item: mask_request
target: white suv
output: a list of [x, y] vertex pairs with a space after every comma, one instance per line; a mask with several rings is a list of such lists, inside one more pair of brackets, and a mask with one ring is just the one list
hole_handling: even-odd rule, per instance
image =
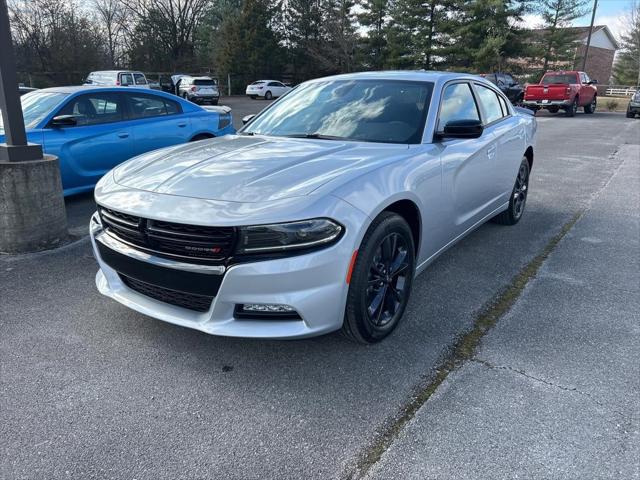
[[91, 72], [87, 77], [83, 85], [110, 86], [134, 86], [137, 88], [151, 88], [144, 74], [138, 71], [120, 71], [113, 70], [109, 71], [99, 71]]

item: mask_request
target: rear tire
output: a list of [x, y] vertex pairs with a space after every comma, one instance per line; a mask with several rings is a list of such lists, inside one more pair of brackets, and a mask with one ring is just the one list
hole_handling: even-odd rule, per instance
[[400, 216], [391, 212], [384, 212], [376, 218], [368, 229], [360, 246], [351, 276], [342, 331], [347, 338], [358, 343], [369, 344], [378, 342], [390, 335], [397, 326], [401, 319], [409, 299], [415, 268], [415, 256], [414, 241], [409, 224]]
[[572, 103], [566, 110], [566, 116], [570, 117], [574, 117], [576, 115], [578, 108], [578, 97], [576, 97]]
[[592, 114], [595, 112], [597, 105], [597, 98], [595, 95], [592, 101], [589, 105], [585, 105], [584, 108], [584, 113], [587, 114]]
[[520, 221], [524, 213], [528, 192], [528, 187], [530, 171], [529, 163], [527, 158], [523, 156], [518, 172], [512, 193], [509, 201], [509, 205], [508, 209], [494, 217], [491, 221], [503, 225], [514, 225]]
[[559, 111], [559, 107], [555, 106], [551, 106], [553, 107], [548, 107], [548, 111], [551, 113], [557, 113]]
[[267, 91], [264, 96], [265, 100], [271, 100], [273, 97], [271, 92], [269, 91]]

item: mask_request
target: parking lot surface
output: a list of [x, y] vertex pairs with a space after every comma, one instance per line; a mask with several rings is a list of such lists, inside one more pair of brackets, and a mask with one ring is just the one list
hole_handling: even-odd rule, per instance
[[[165, 479], [342, 478], [369, 474], [373, 478], [399, 478], [406, 474], [421, 478], [425, 470], [442, 479], [461, 471], [454, 439], [467, 440], [461, 448], [488, 457], [518, 438], [529, 421], [539, 428], [536, 449], [526, 450], [530, 442], [512, 444], [522, 455], [495, 476], [528, 478], [537, 464], [550, 460], [558, 449], [545, 447], [554, 438], [568, 459], [578, 462], [592, 454], [579, 439], [586, 433], [604, 438], [602, 456], [610, 452], [607, 438], [618, 439], [616, 461], [633, 474], [638, 425], [638, 361], [628, 343], [638, 344], [638, 321], [626, 316], [634, 308], [627, 295], [639, 282], [638, 270], [627, 268], [640, 253], [639, 243], [633, 241], [639, 203], [637, 195], [621, 195], [638, 189], [639, 152], [628, 147], [640, 144], [640, 123], [613, 112], [570, 118], [542, 114], [525, 218], [515, 228], [486, 224], [442, 256], [417, 279], [405, 317], [397, 331], [381, 344], [365, 347], [350, 343], [336, 334], [302, 341], [263, 341], [213, 337], [148, 318], [100, 296], [93, 284], [96, 266], [86, 237], [57, 251], [18, 257], [0, 257], [0, 424], [1, 478], [114, 478]], [[416, 396], [428, 389], [439, 367], [457, 341], [543, 251], [547, 260], [505, 316], [485, 338], [477, 357], [452, 372], [407, 424], [400, 419]], [[560, 402], [547, 386], [531, 387], [517, 370], [594, 396], [597, 402], [612, 405], [624, 415], [597, 416], [598, 403], [579, 410], [582, 400]], [[581, 384], [586, 375], [571, 355], [581, 348], [615, 341], [628, 336], [624, 348], [603, 349], [589, 364], [593, 383]], [[485, 432], [477, 424], [493, 421], [510, 408], [515, 412], [500, 423], [500, 442], [494, 449], [474, 450]], [[68, 200], [74, 231], [80, 236], [92, 209], [90, 197]], [[601, 255], [596, 242], [580, 239], [601, 239], [609, 245], [624, 241], [624, 248], [608, 251], [606, 274], [599, 283], [591, 280], [603, 268], [591, 261]], [[600, 310], [589, 312], [550, 308], [577, 297], [599, 302]], [[238, 97], [233, 111], [237, 118], [267, 104]], [[592, 425], [583, 432], [561, 428], [571, 418]], [[564, 470], [552, 471], [551, 478], [576, 478]], [[492, 404], [493, 414], [484, 399], [500, 398], [504, 406]], [[533, 419], [550, 415], [548, 428]], [[573, 280], [586, 282], [583, 288], [570, 290]], [[390, 444], [378, 440], [391, 432]], [[585, 317], [581, 330], [575, 322]], [[567, 234], [556, 246], [558, 234]], [[609, 478], [621, 478], [611, 469]]]

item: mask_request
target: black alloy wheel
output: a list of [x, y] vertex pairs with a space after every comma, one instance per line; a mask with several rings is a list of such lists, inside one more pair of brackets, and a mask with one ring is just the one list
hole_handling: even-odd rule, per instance
[[410, 227], [402, 217], [394, 213], [385, 212], [376, 219], [367, 232], [358, 253], [351, 280], [343, 329], [343, 333], [349, 338], [360, 343], [375, 343], [389, 335], [399, 323], [408, 302], [415, 269], [415, 256], [414, 243]]
[[508, 209], [494, 217], [491, 221], [504, 225], [514, 225], [519, 222], [523, 215], [525, 209], [529, 188], [530, 166], [527, 158], [523, 156], [518, 172], [510, 199]]
[[590, 104], [584, 106], [584, 113], [587, 114], [592, 114], [596, 111], [597, 103], [597, 96], [595, 96]]

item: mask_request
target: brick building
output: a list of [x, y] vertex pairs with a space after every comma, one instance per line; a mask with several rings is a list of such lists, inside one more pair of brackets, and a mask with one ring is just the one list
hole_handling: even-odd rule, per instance
[[[619, 46], [614, 36], [606, 25], [598, 25], [593, 27], [588, 55], [585, 69], [590, 78], [597, 79], [601, 85], [610, 83], [615, 53]], [[589, 27], [570, 27], [566, 30], [571, 30], [575, 36], [575, 52], [572, 60], [567, 62], [557, 62], [550, 65], [550, 69], [582, 69], [582, 63], [585, 53], [587, 40], [589, 31]], [[532, 30], [534, 41], [536, 37], [541, 38], [546, 30], [543, 29]], [[529, 64], [529, 68], [537, 66]], [[538, 68], [543, 67], [540, 64]]]

